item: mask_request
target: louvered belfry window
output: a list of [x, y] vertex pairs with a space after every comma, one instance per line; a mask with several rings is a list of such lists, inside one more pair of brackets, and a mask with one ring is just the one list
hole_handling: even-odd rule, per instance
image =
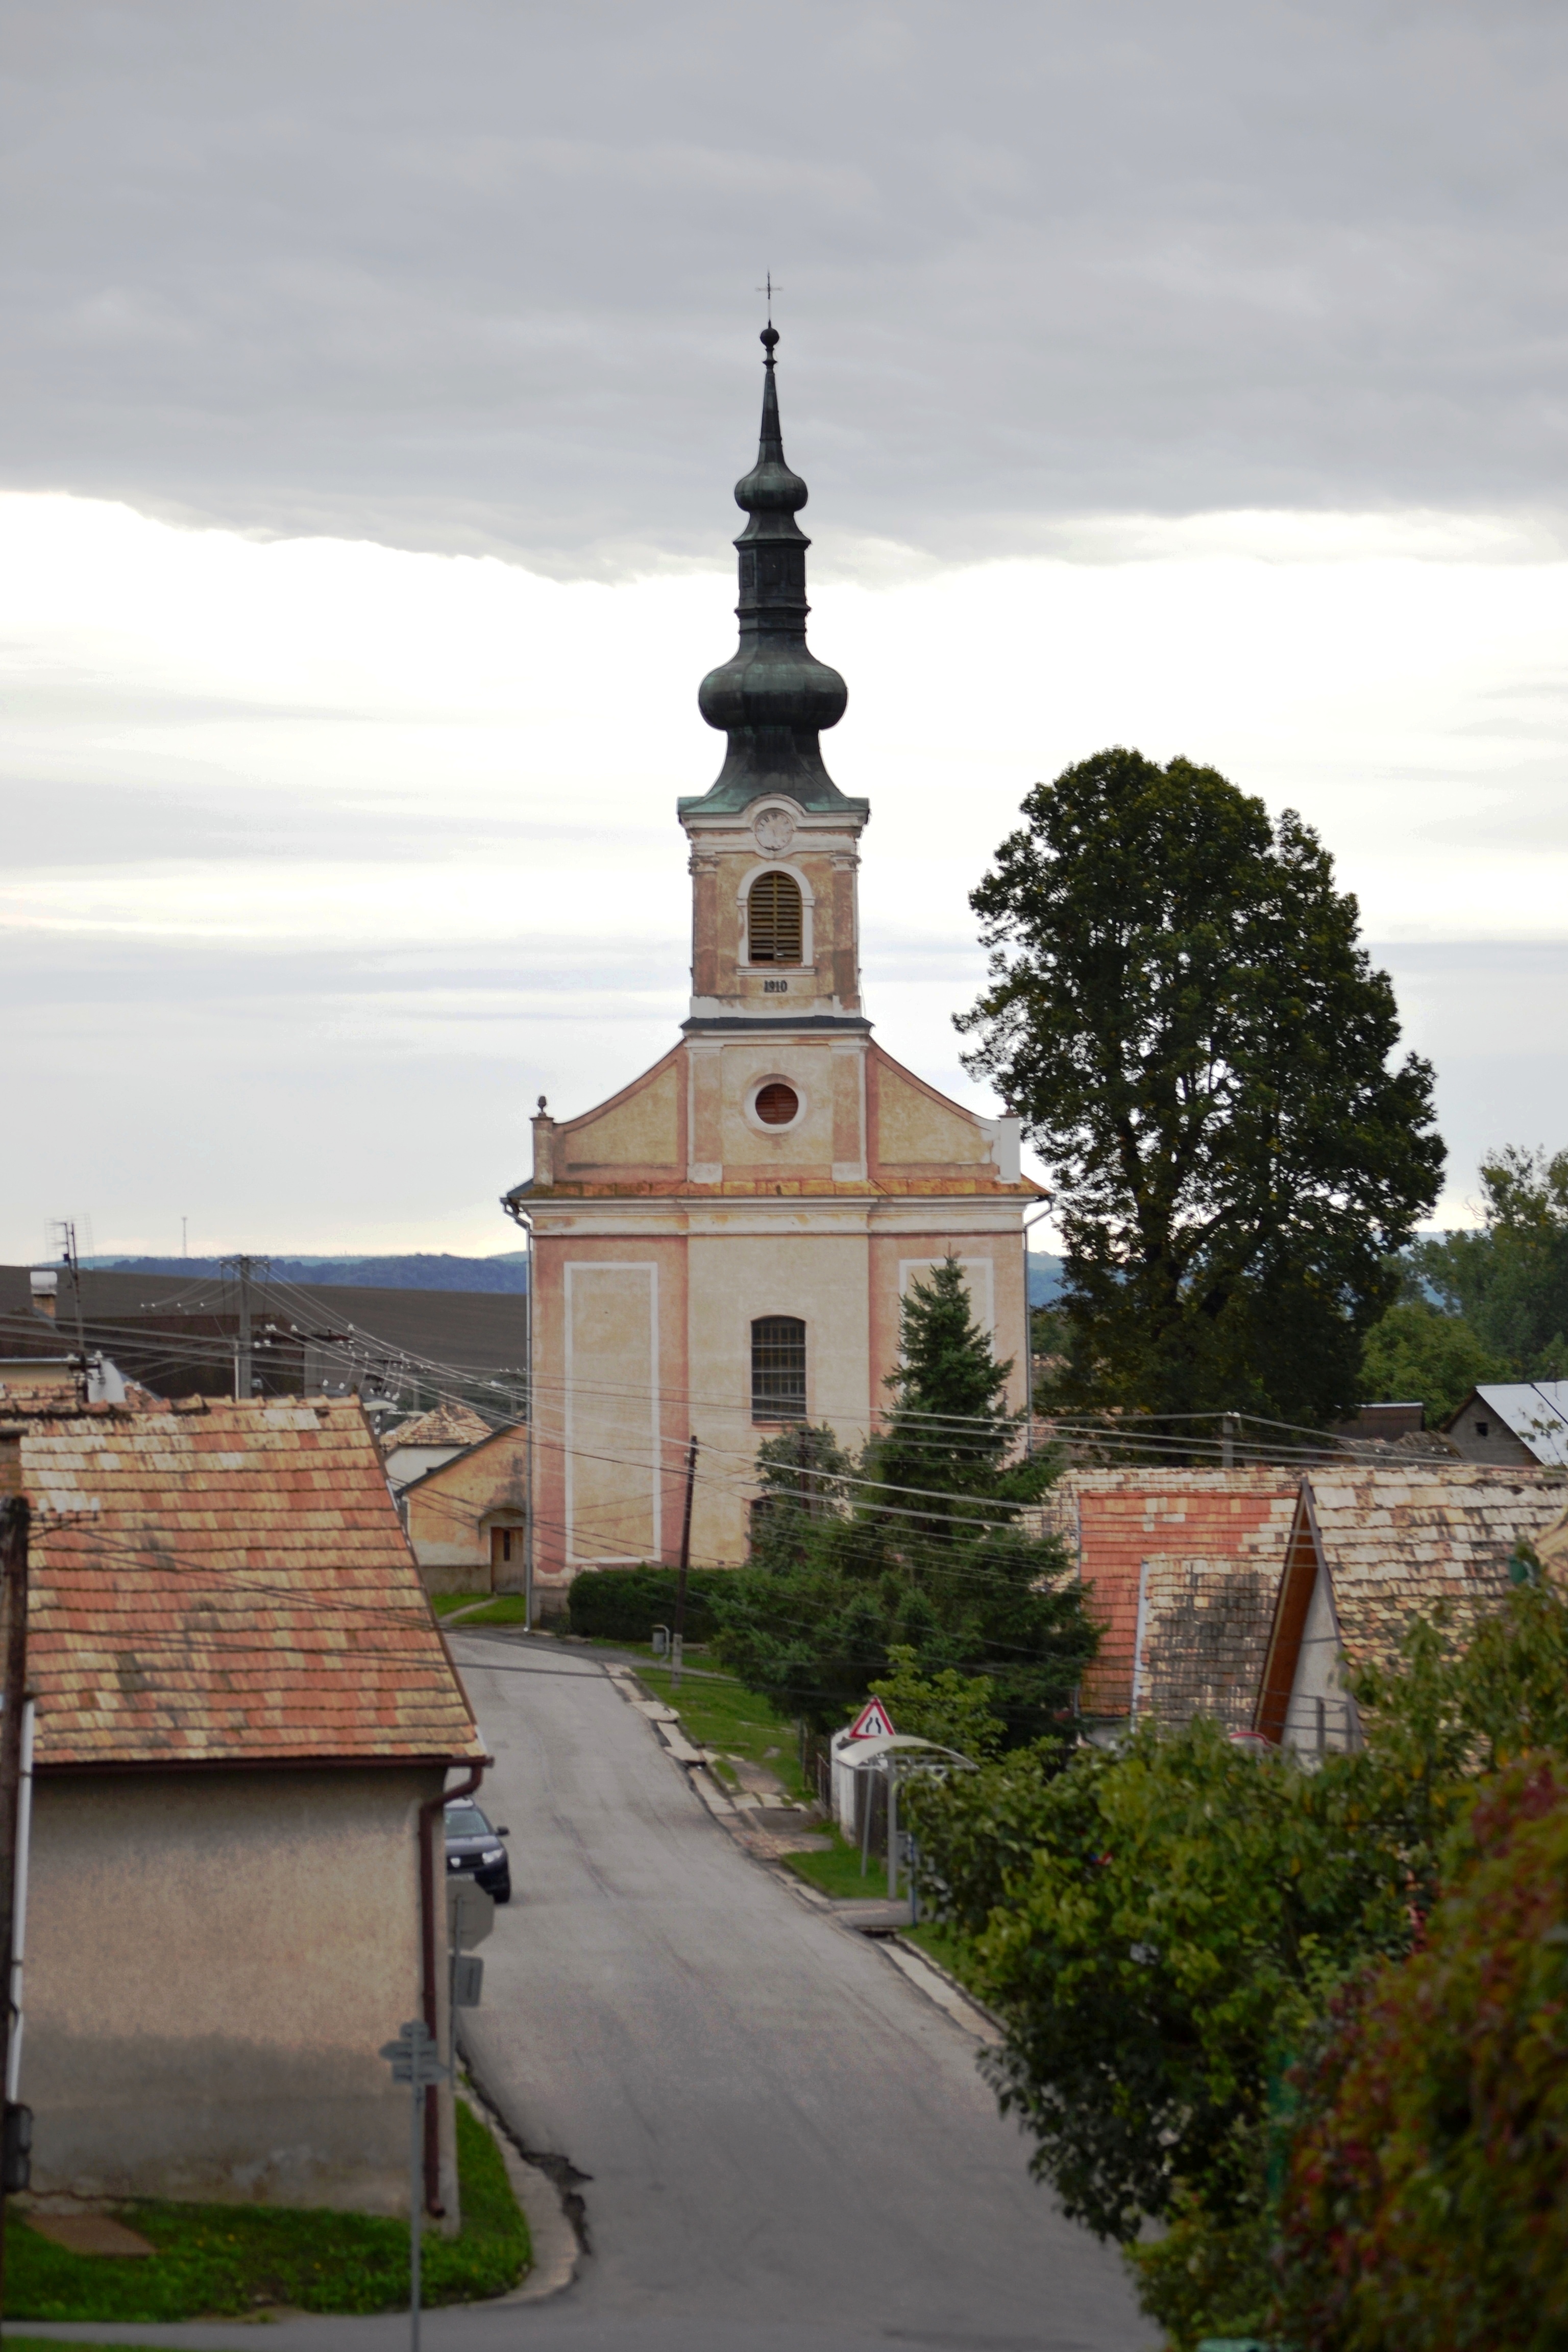
[[798, 883], [789, 874], [773, 870], [759, 876], [750, 890], [748, 901], [749, 961], [752, 963], [799, 964], [803, 959], [803, 899]]
[[752, 1419], [757, 1422], [805, 1418], [806, 1408], [805, 1381], [805, 1325], [801, 1319], [788, 1317], [766, 1317], [752, 1322]]

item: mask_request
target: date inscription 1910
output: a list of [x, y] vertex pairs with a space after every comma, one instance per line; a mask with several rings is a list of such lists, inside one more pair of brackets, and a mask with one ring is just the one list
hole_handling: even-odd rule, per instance
[[788, 992], [788, 982], [782, 979], [770, 978], [763, 982], [763, 993], [784, 993]]

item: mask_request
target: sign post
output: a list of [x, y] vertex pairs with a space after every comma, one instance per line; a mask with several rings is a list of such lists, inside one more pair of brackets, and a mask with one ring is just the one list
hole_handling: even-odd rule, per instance
[[392, 2063], [394, 2084], [408, 2084], [411, 2092], [410, 2252], [411, 2297], [411, 2352], [420, 2352], [422, 2200], [422, 2125], [425, 2091], [448, 2078], [449, 2069], [439, 2061], [436, 2039], [421, 2019], [402, 2024], [397, 2040], [381, 2046], [380, 2055]]
[[892, 1720], [883, 1702], [874, 1697], [867, 1701], [849, 1727], [847, 1737], [852, 1740], [878, 1738], [887, 1738], [895, 1736]]
[[471, 1879], [447, 1880], [447, 1903], [449, 1938], [449, 2000], [447, 2066], [455, 2083], [457, 2077], [456, 2029], [458, 2010], [481, 2005], [483, 1962], [469, 1955], [493, 1930], [495, 1906], [493, 1898]]

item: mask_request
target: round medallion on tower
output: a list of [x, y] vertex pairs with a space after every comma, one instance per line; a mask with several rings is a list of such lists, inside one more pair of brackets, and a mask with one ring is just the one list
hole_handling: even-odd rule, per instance
[[796, 831], [795, 817], [788, 808], [775, 804], [761, 808], [752, 818], [752, 830], [760, 850], [764, 856], [780, 856], [789, 850]]

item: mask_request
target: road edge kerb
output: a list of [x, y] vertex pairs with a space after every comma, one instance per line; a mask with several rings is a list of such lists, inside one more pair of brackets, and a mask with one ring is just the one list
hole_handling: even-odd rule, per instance
[[539, 2303], [558, 2296], [575, 2282], [581, 2260], [588, 2251], [584, 2220], [581, 2222], [570, 2212], [561, 2189], [539, 2158], [525, 2149], [477, 2074], [470, 2053], [463, 2053], [470, 2081], [457, 2087], [457, 2094], [490, 2132], [499, 2148], [511, 2186], [528, 2223], [533, 2257], [529, 2273], [517, 2286], [502, 2294], [449, 2308], [476, 2309]]
[[[885, 1934], [868, 1933], [839, 1916], [833, 1900], [780, 1861], [755, 1854], [738, 1832], [742, 1817], [704, 1765], [689, 1762], [664, 1735], [664, 1725], [650, 1715], [644, 1716], [659, 1748], [677, 1767], [713, 1818], [725, 1828], [748, 1860], [844, 1932], [879, 1948], [889, 1965], [952, 2022], [984, 2046], [997, 2046], [1005, 2039], [1003, 2022], [949, 1970], [896, 1930]], [[601, 1668], [626, 1703], [638, 1708], [664, 1705], [628, 1664], [605, 1663]]]

